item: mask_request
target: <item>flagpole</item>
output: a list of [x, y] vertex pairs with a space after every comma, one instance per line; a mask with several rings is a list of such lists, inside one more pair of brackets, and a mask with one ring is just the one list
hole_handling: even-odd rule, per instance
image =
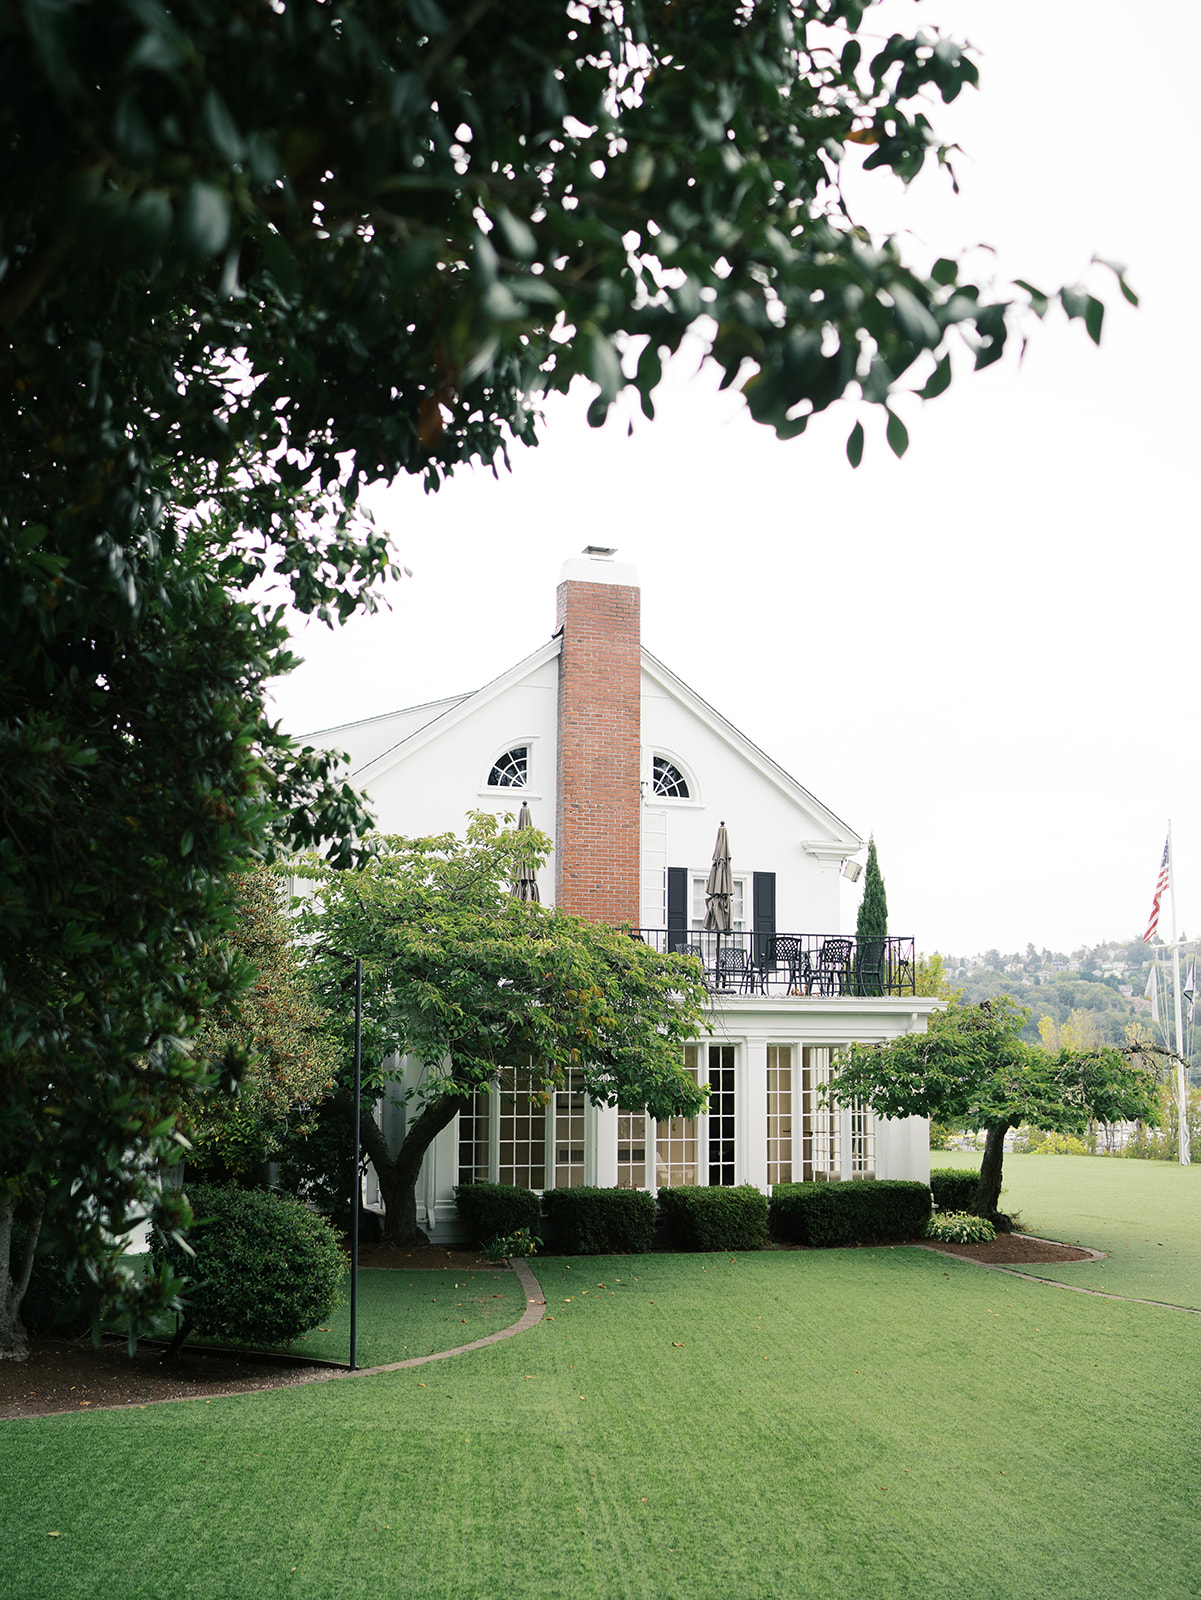
[[1175, 872], [1171, 846], [1171, 824], [1169, 820], [1168, 831], [1168, 856], [1169, 866], [1168, 885], [1171, 896], [1172, 916], [1173, 989], [1174, 995], [1175, 1036], [1178, 1115], [1178, 1142], [1179, 1164], [1184, 1167], [1192, 1164], [1188, 1123], [1188, 1078], [1184, 1052], [1179, 946], [1177, 930], [1175, 883]]

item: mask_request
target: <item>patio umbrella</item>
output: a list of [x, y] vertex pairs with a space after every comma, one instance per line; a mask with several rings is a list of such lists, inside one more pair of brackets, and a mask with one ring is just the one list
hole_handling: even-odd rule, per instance
[[[514, 896], [525, 902], [539, 902], [540, 897], [536, 877], [536, 872], [532, 863], [525, 861], [519, 865], [516, 878], [513, 883], [512, 892]], [[527, 803], [523, 802], [520, 808], [517, 824], [518, 831], [533, 828], [532, 817]]]
[[731, 928], [731, 906], [733, 887], [729, 841], [724, 821], [720, 824], [716, 839], [710, 871], [706, 886], [706, 913], [702, 929], [707, 931], [728, 932]]

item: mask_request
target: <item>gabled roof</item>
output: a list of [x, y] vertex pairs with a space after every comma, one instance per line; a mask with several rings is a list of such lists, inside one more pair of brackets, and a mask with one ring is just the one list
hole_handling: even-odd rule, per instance
[[[515, 686], [561, 654], [561, 636], [557, 636], [477, 691], [323, 731], [319, 736], [323, 748], [336, 748], [336, 734], [346, 732], [350, 743], [357, 744], [366, 757], [355, 761], [350, 775], [360, 786], [371, 783]], [[851, 828], [643, 646], [640, 666], [658, 687], [706, 725], [792, 803], [814, 820], [819, 836], [800, 841], [807, 853], [835, 859], [861, 850], [863, 841]]]
[[813, 854], [841, 856], [853, 854], [862, 847], [863, 841], [856, 833], [722, 715], [644, 647], [642, 651], [642, 669], [668, 694], [687, 707], [792, 802], [813, 816], [818, 825], [829, 830], [829, 838], [802, 841], [803, 848]]
[[506, 672], [477, 691], [447, 702], [444, 710], [401, 740], [387, 747], [351, 773], [357, 782], [365, 784], [381, 776], [410, 755], [475, 713], [536, 670], [559, 655], [562, 640], [557, 636]]

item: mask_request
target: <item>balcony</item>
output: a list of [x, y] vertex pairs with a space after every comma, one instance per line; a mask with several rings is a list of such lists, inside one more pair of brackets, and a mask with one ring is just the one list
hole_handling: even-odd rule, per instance
[[715, 996], [735, 994], [805, 997], [810, 996], [856, 998], [915, 995], [916, 963], [914, 938], [893, 936], [862, 940], [843, 935], [728, 932], [639, 928], [630, 933], [661, 953], [670, 952], [692, 956], [702, 965], [706, 987]]

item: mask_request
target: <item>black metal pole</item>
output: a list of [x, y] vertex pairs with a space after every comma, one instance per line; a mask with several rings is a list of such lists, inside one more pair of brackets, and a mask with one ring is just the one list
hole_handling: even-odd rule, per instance
[[353, 1113], [354, 1141], [351, 1199], [351, 1286], [350, 1309], [350, 1371], [357, 1369], [357, 1308], [359, 1245], [360, 1173], [360, 1138], [361, 1058], [362, 1023], [362, 960], [357, 958], [355, 972], [354, 1090], [354, 1109]]

